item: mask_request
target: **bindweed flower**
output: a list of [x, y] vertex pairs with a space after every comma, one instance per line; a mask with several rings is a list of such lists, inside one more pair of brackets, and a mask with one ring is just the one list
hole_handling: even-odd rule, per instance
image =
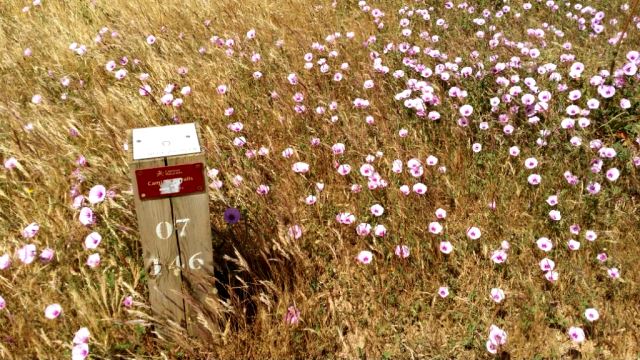
[[300, 238], [302, 235], [302, 227], [299, 225], [296, 224], [288, 228], [288, 235], [292, 238], [296, 240]]
[[382, 237], [386, 236], [387, 232], [387, 230], [385, 226], [381, 224], [379, 224], [374, 227], [374, 235], [378, 237]]
[[100, 264], [100, 260], [101, 262], [100, 255], [97, 253], [95, 253], [88, 256], [86, 264], [91, 268], [97, 268]]
[[299, 310], [293, 305], [288, 307], [287, 312], [284, 317], [284, 320], [285, 324], [290, 325], [296, 325], [299, 323], [300, 317], [300, 310]]
[[126, 296], [123, 300], [122, 302], [122, 306], [126, 308], [131, 308], [133, 304], [133, 297], [131, 296]]
[[371, 231], [371, 225], [367, 223], [361, 223], [356, 226], [356, 232], [358, 235], [363, 237], [369, 235]]
[[310, 167], [309, 164], [308, 164], [304, 162], [297, 162], [292, 165], [292, 169], [295, 173], [299, 173], [303, 174], [309, 172]]
[[256, 193], [259, 195], [263, 195], [263, 196], [268, 194], [270, 190], [269, 186], [265, 184], [260, 184], [256, 190]]
[[33, 244], [28, 244], [26, 245], [25, 245], [21, 248], [17, 250], [17, 255], [19, 259], [22, 263], [26, 265], [31, 264], [34, 260], [36, 256], [36, 246]]
[[585, 318], [589, 321], [592, 322], [593, 322], [599, 319], [600, 316], [598, 311], [594, 308], [587, 308], [584, 313]]
[[35, 237], [38, 232], [40, 228], [39, 224], [34, 222], [25, 227], [21, 232], [21, 234], [23, 238], [27, 239]]
[[555, 266], [555, 262], [553, 260], [546, 258], [545, 258], [541, 260], [539, 265], [540, 265], [541, 270], [547, 272], [545, 271], [550, 271], [554, 270]]
[[596, 232], [592, 230], [587, 230], [585, 233], [585, 239], [592, 242], [596, 240], [597, 238], [598, 237]]
[[54, 250], [50, 248], [46, 248], [42, 250], [39, 256], [41, 262], [42, 261], [43, 263], [47, 263], [51, 261], [52, 261], [55, 254]]
[[82, 327], [74, 334], [73, 343], [75, 345], [84, 344], [88, 343], [90, 337], [90, 333], [87, 327]]
[[313, 195], [309, 195], [305, 198], [304, 202], [308, 205], [314, 205], [317, 201], [317, 197]]
[[505, 295], [503, 290], [499, 288], [492, 288], [490, 292], [490, 296], [493, 301], [497, 303], [501, 303], [505, 298]]
[[583, 329], [579, 327], [570, 327], [568, 331], [569, 338], [574, 342], [576, 343], [580, 343], [584, 342], [585, 338], [585, 335]]
[[96, 232], [91, 232], [85, 239], [85, 248], [90, 249], [96, 249], [100, 243], [102, 239], [101, 235], [100, 234]]
[[527, 179], [528, 183], [535, 186], [535, 185], [539, 185], [541, 181], [541, 176], [538, 174], [530, 174]]
[[536, 242], [537, 245], [539, 249], [544, 251], [547, 252], [551, 251], [552, 247], [553, 249], [553, 245], [552, 243], [549, 239], [545, 237], [540, 237]]
[[57, 318], [62, 312], [62, 308], [59, 304], [55, 303], [57, 304], [52, 304], [47, 306], [44, 313], [46, 318], [52, 320]]
[[89, 354], [89, 348], [88, 344], [84, 343], [80, 344], [76, 344], [72, 349], [72, 360], [83, 360], [87, 358]]
[[0, 270], [4, 270], [8, 269], [11, 265], [11, 259], [9, 255], [5, 253], [4, 255], [0, 256]]
[[371, 214], [377, 217], [382, 216], [384, 213], [384, 208], [379, 204], [375, 204], [370, 208]]
[[409, 257], [410, 253], [410, 250], [408, 246], [404, 245], [397, 245], [395, 249], [395, 255], [403, 259]]
[[607, 254], [603, 252], [604, 253], [599, 253], [596, 258], [598, 258], [596, 259], [602, 263], [607, 261], [608, 257], [608, 255]]
[[476, 240], [480, 238], [481, 236], [481, 232], [479, 228], [475, 227], [470, 227], [469, 229], [468, 227], [466, 234], [468, 238], [472, 240]]
[[507, 340], [507, 334], [504, 330], [500, 328], [495, 325], [491, 325], [490, 330], [489, 337], [489, 341], [496, 346], [501, 346], [506, 344]]
[[580, 242], [576, 241], [577, 240], [570, 239], [567, 244], [568, 248], [573, 251], [579, 250], [581, 245]]
[[361, 250], [363, 251], [360, 251], [356, 258], [357, 261], [365, 265], [371, 263], [371, 262], [373, 259], [373, 254], [369, 251], [365, 250]]
[[494, 251], [491, 256], [491, 260], [495, 263], [497, 264], [501, 264], [505, 262], [506, 261], [508, 256], [505, 250], [501, 249]]
[[551, 210], [549, 213], [549, 218], [554, 221], [558, 221], [562, 219], [560, 211], [556, 210]]
[[615, 268], [611, 268], [607, 269], [607, 272], [610, 278], [614, 280], [616, 280], [620, 278], [620, 274], [619, 269], [614, 267]]
[[86, 207], [84, 207], [80, 209], [79, 220], [82, 225], [89, 226], [94, 224], [96, 220], [95, 221], [95, 216], [93, 212], [90, 208]]
[[547, 271], [545, 274], [545, 278], [550, 282], [554, 282], [558, 280], [559, 276], [559, 273], [555, 271]]
[[4, 165], [5, 169], [9, 170], [13, 170], [14, 169], [18, 166], [18, 162], [16, 158], [14, 157], [9, 157], [9, 158], [5, 160]]
[[437, 222], [432, 222], [428, 225], [428, 229], [430, 233], [435, 234], [439, 234], [442, 232], [443, 228], [441, 224]]
[[444, 286], [443, 286], [438, 289], [438, 294], [441, 298], [445, 298], [449, 295], [449, 291], [448, 287]]
[[0, 311], [4, 310], [6, 307], [6, 303], [5, 299], [1, 296], [0, 297]]

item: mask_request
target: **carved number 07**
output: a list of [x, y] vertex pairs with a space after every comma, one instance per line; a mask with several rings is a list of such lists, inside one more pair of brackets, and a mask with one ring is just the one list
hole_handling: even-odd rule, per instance
[[[157, 237], [160, 239], [165, 240], [169, 238], [173, 232], [174, 228], [172, 224], [166, 221], [163, 221], [158, 223], [155, 229]], [[191, 219], [187, 218], [184, 218], [182, 219], [177, 219], [175, 222], [176, 226], [179, 230], [178, 235], [181, 237], [186, 236], [186, 228]]]

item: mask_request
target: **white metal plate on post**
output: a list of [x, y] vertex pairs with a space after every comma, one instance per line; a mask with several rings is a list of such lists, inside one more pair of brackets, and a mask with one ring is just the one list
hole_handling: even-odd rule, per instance
[[200, 152], [201, 150], [197, 135], [195, 123], [184, 124], [132, 129], [133, 147], [133, 160], [141, 160], [160, 157], [190, 154]]

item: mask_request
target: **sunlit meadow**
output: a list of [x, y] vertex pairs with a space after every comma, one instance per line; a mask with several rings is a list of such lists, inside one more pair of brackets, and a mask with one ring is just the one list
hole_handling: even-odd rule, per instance
[[[196, 0], [174, 1], [82, 0], [0, 1], [0, 161], [0, 359], [116, 359], [120, 358], [195, 359], [472, 359], [476, 358], [551, 359], [640, 359], [640, 177], [640, 8], [638, 0], [533, 1], [464, 1]], [[206, 339], [189, 337], [179, 325], [155, 316], [150, 308], [129, 175], [127, 129], [187, 122], [198, 122], [206, 152], [216, 279], [207, 302], [195, 304], [202, 322], [210, 324]]]

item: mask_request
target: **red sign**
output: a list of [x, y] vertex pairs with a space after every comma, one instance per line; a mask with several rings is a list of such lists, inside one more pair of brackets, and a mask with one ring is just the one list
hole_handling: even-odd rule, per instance
[[175, 196], [179, 196], [205, 191], [204, 167], [202, 163], [194, 163], [154, 168], [140, 169], [135, 171], [139, 195], [141, 200], [146, 200]]

